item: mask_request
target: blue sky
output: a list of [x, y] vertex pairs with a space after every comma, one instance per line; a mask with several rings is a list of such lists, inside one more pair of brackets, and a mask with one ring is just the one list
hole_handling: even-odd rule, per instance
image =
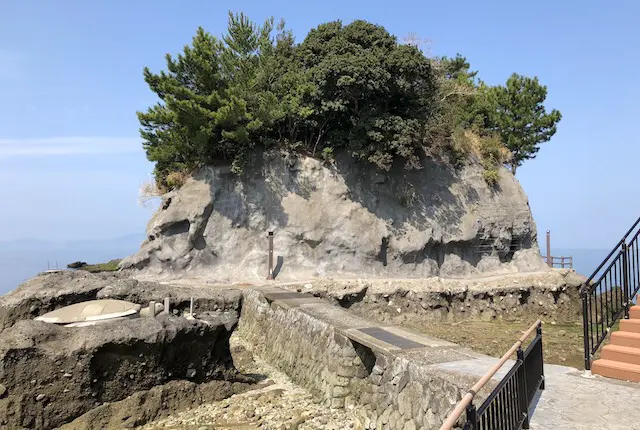
[[247, 1], [219, 2], [211, 0], [179, 3], [162, 0], [106, 1], [67, 0], [63, 2], [2, 0], [0, 8], [0, 241], [28, 237], [55, 241], [106, 238], [142, 232], [152, 211], [136, 204], [138, 189], [153, 169], [142, 153], [135, 113], [156, 102], [142, 78], [142, 67], [163, 68], [165, 52], [176, 53], [190, 40], [199, 24], [218, 36], [225, 31], [228, 9], [247, 12], [252, 19], [261, 21], [270, 16], [283, 17], [299, 39], [317, 24], [336, 18], [348, 22], [359, 17], [383, 25], [398, 37], [414, 32], [431, 41], [426, 49], [437, 55], [465, 54], [482, 79], [491, 84], [503, 83], [512, 72], [538, 77], [549, 87], [548, 108], [558, 108], [564, 115], [557, 134], [540, 152], [539, 157], [519, 169], [518, 178], [525, 188], [542, 237], [546, 228], [552, 229], [554, 246], [566, 248], [609, 248], [640, 214], [637, 180], [637, 161], [640, 154], [636, 126], [639, 114], [640, 86], [636, 77], [640, 61], [635, 53], [640, 45], [640, 28], [636, 27], [640, 8], [634, 1], [597, 2], [431, 1]]

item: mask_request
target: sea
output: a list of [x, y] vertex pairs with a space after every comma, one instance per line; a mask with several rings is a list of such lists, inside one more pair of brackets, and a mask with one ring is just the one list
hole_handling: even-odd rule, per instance
[[[5, 242], [0, 242], [0, 295], [8, 292], [38, 273], [49, 269], [66, 268], [67, 264], [77, 261], [82, 261], [91, 264], [104, 262], [117, 258], [121, 258], [135, 253], [144, 239], [143, 235], [133, 234], [106, 240], [90, 240], [61, 243], [54, 243], [37, 240], [20, 240]], [[599, 265], [611, 250], [605, 249], [552, 249], [552, 256], [573, 256], [574, 268], [577, 272], [588, 277]]]
[[0, 295], [8, 292], [35, 275], [49, 269], [64, 269], [70, 263], [77, 261], [82, 261], [90, 264], [101, 263], [134, 254], [144, 240], [144, 235], [133, 234], [112, 239], [100, 240], [89, 240], [58, 243], [28, 239], [0, 242]]

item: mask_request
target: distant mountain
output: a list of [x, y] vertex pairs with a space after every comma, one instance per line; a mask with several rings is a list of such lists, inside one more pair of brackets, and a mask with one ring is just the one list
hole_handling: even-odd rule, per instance
[[132, 234], [110, 239], [81, 240], [58, 243], [35, 239], [25, 239], [0, 242], [0, 294], [3, 294], [40, 272], [54, 267], [65, 268], [67, 264], [77, 261], [84, 261], [88, 263], [96, 263], [108, 261], [115, 258], [123, 258], [135, 252], [145, 238], [144, 234]]

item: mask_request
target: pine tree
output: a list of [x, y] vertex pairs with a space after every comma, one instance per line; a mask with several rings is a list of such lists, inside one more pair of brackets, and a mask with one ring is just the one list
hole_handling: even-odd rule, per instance
[[547, 95], [547, 87], [540, 84], [537, 77], [531, 78], [513, 73], [507, 81], [506, 86], [492, 87], [489, 91], [489, 100], [494, 110], [489, 116], [490, 127], [499, 134], [504, 145], [511, 151], [512, 157], [510, 163], [511, 171], [515, 176], [517, 168], [526, 160], [533, 159], [540, 149], [539, 145], [550, 140], [557, 130], [557, 124], [561, 119], [561, 113], [554, 109], [548, 114], [543, 104]]

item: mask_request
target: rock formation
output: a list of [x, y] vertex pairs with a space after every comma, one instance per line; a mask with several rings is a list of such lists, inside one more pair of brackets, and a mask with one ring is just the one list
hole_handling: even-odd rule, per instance
[[500, 179], [494, 187], [484, 181], [482, 168], [477, 162], [458, 169], [430, 159], [423, 160], [424, 169], [417, 171], [405, 171], [398, 167], [384, 173], [340, 154], [330, 166], [310, 157], [295, 158], [273, 153], [261, 153], [241, 176], [233, 175], [226, 167], [203, 167], [183, 187], [164, 196], [161, 206], [148, 224], [146, 240], [138, 252], [121, 263], [121, 267], [135, 269], [138, 276], [204, 276], [221, 282], [264, 279], [267, 274], [267, 231], [275, 231], [274, 262], [278, 279], [289, 280], [320, 276], [363, 277], [448, 277], [546, 270], [538, 249], [535, 226], [526, 196], [516, 179], [506, 169], [500, 170]]
[[236, 321], [211, 317], [203, 321], [163, 315], [158, 317], [116, 321], [94, 326], [68, 328], [37, 321], [20, 321], [0, 334], [0, 380], [6, 391], [0, 402], [0, 428], [51, 429], [71, 420], [104, 403], [119, 401], [133, 394], [173, 380], [184, 380], [200, 383], [220, 380], [225, 387], [232, 381], [240, 378], [233, 364], [229, 347], [229, 338]]
[[195, 298], [195, 311], [227, 311], [240, 312], [241, 291], [226, 289], [213, 290], [195, 287], [159, 284], [154, 282], [144, 282], [127, 278], [125, 273], [113, 273], [93, 274], [81, 271], [63, 271], [55, 273], [43, 273], [29, 280], [11, 292], [0, 297], [0, 332], [21, 320], [29, 320], [62, 307], [90, 300], [111, 298], [130, 301], [145, 306], [152, 300], [161, 303], [165, 297], [170, 297], [172, 308], [181, 311], [188, 308], [191, 297]]

